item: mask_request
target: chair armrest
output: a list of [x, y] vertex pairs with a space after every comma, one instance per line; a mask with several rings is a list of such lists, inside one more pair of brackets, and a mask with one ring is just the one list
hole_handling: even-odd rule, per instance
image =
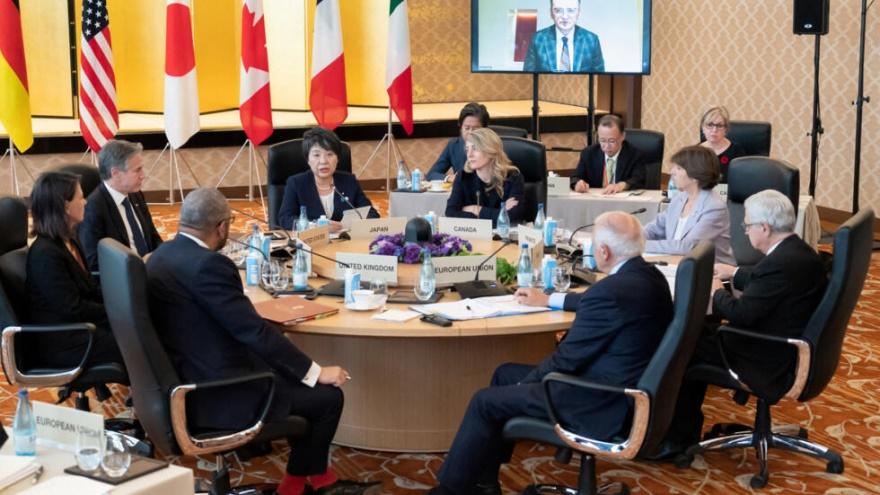
[[[72, 324], [11, 326], [3, 329], [0, 344], [0, 358], [8, 384], [20, 387], [60, 387], [68, 384], [81, 374], [90, 355], [96, 329], [95, 325], [91, 323], [70, 323]], [[15, 348], [15, 335], [20, 334], [55, 333], [58, 332], [86, 332], [88, 336], [88, 341], [86, 349], [80, 362], [76, 367], [54, 373], [29, 374], [20, 370], [17, 362]]]
[[[729, 326], [720, 326], [717, 330], [720, 336], [730, 334], [753, 339], [759, 342], [769, 342], [786, 344], [794, 347], [797, 352], [797, 357], [795, 371], [795, 379], [792, 385], [785, 395], [786, 398], [797, 399], [802, 393], [807, 381], [811, 360], [811, 346], [806, 340], [775, 336]], [[732, 369], [727, 359], [722, 340], [718, 338], [717, 342], [725, 366], [732, 377], [749, 390], [748, 386], [741, 381], [738, 376]]]
[[[232, 450], [248, 443], [256, 437], [262, 429], [274, 395], [275, 388], [274, 375], [268, 372], [264, 372], [237, 377], [196, 384], [179, 385], [170, 392], [170, 404], [172, 427], [178, 444], [184, 454], [190, 455], [208, 454], [225, 451]], [[269, 389], [257, 421], [243, 430], [231, 433], [224, 433], [206, 438], [196, 438], [190, 434], [187, 421], [186, 404], [186, 395], [195, 390], [219, 389], [256, 382], [269, 381]]]
[[[608, 457], [622, 459], [632, 459], [638, 454], [648, 429], [648, 423], [650, 416], [650, 396], [642, 390], [590, 381], [569, 375], [553, 372], [545, 376], [542, 381], [548, 413], [558, 436], [572, 449], [593, 455], [598, 454]], [[588, 438], [567, 430], [559, 423], [556, 407], [553, 403], [550, 392], [550, 385], [555, 382], [562, 383], [571, 386], [605, 392], [617, 393], [631, 397], [634, 401], [634, 411], [631, 427], [626, 439], [619, 443], [604, 441]]]

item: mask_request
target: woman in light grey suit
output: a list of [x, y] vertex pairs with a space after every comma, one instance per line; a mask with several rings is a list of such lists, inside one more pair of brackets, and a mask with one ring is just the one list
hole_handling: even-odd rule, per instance
[[720, 180], [720, 169], [718, 160], [710, 150], [701, 146], [687, 146], [671, 156], [670, 180], [674, 181], [679, 192], [670, 199], [669, 207], [643, 228], [646, 241], [646, 252], [681, 255], [687, 254], [699, 241], [706, 240], [715, 242], [715, 254], [717, 263], [736, 265], [730, 243], [730, 223], [726, 201], [712, 189]]

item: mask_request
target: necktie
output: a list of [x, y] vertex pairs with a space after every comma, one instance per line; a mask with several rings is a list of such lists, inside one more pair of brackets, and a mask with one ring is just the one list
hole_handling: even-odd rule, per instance
[[146, 255], [149, 251], [147, 244], [136, 218], [133, 208], [127, 196], [122, 203], [125, 209], [127, 220], [131, 229], [133, 240], [136, 250], [140, 256]]
[[564, 72], [570, 72], [571, 68], [570, 55], [568, 45], [568, 39], [565, 35], [561, 38], [563, 43], [561, 57], [560, 70]]
[[605, 176], [604, 178], [605, 186], [614, 183], [615, 164], [615, 160], [610, 157], [606, 158]]

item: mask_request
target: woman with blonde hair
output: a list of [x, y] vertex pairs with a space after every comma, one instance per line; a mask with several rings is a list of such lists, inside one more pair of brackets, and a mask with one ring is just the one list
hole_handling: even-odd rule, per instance
[[701, 130], [705, 140], [699, 144], [710, 149], [715, 153], [719, 161], [721, 176], [720, 183], [727, 183], [728, 170], [730, 162], [735, 158], [746, 155], [745, 149], [739, 144], [728, 139], [727, 135], [730, 125], [730, 118], [727, 109], [722, 106], [716, 106], [706, 110], [701, 119]]
[[504, 152], [501, 140], [495, 132], [487, 128], [473, 130], [467, 138], [465, 146], [467, 159], [462, 173], [456, 175], [445, 213], [447, 217], [478, 218], [491, 220], [494, 228], [501, 208], [507, 209], [511, 226], [521, 222], [524, 185], [523, 177]]

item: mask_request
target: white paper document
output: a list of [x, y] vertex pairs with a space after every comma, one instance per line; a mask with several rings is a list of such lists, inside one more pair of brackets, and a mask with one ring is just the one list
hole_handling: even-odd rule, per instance
[[451, 320], [465, 320], [517, 315], [527, 314], [550, 311], [550, 307], [540, 307], [523, 305], [517, 302], [513, 295], [505, 295], [472, 299], [466, 299], [450, 302], [411, 306], [411, 309], [423, 314], [435, 314]]
[[[0, 455], [0, 491], [7, 487], [12, 485], [23, 479], [34, 476], [41, 468], [40, 464], [32, 457], [8, 455]], [[11, 437], [8, 441], [12, 442]]]
[[405, 322], [418, 317], [422, 315], [416, 311], [402, 310], [388, 310], [374, 315], [371, 318], [375, 320], [379, 320], [397, 322]]

